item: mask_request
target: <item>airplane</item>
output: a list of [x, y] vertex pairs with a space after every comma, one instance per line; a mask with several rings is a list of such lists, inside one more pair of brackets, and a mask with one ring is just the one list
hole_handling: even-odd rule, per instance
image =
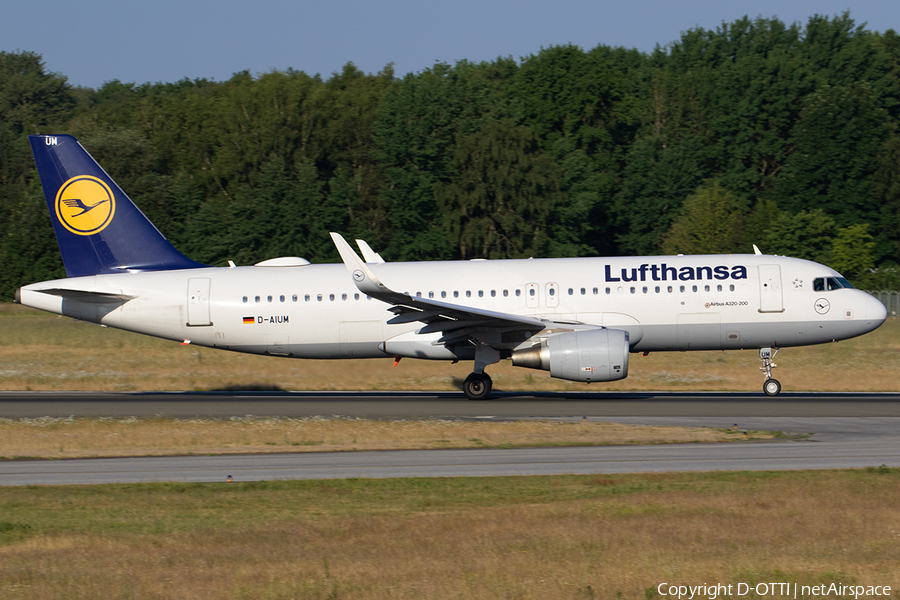
[[766, 395], [779, 395], [782, 385], [772, 377], [773, 359], [780, 348], [826, 343], [862, 335], [879, 327], [887, 319], [884, 305], [825, 265], [787, 257], [756, 254], [448, 261], [444, 262], [387, 262], [359, 239], [360, 256], [339, 233], [330, 233], [344, 264], [312, 264], [299, 257], [272, 258], [250, 266], [209, 267], [189, 259], [174, 248], [73, 136], [32, 134], [29, 138], [68, 278], [25, 285], [16, 291], [15, 302], [81, 320], [186, 343], [246, 353], [312, 359], [409, 357], [434, 360], [473, 361], [473, 370], [462, 386], [469, 400], [487, 399], [493, 387], [485, 368], [506, 358], [519, 367], [549, 371], [551, 377], [578, 382], [612, 382], [627, 377], [631, 352], [758, 349]]

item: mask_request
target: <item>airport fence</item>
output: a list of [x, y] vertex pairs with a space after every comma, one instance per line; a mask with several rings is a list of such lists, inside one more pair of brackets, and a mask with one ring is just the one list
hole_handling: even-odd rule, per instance
[[866, 290], [866, 292], [875, 297], [885, 305], [889, 317], [896, 317], [900, 312], [900, 291], [872, 291]]

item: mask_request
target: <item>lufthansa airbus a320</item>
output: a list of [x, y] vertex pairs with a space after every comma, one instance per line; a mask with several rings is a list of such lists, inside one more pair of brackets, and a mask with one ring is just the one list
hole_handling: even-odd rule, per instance
[[472, 400], [489, 396], [492, 382], [485, 369], [503, 359], [512, 359], [512, 365], [549, 371], [552, 377], [581, 382], [609, 382], [627, 377], [630, 353], [665, 351], [757, 349], [763, 362], [764, 393], [777, 396], [782, 386], [772, 376], [772, 359], [779, 348], [823, 343], [860, 336], [880, 326], [886, 318], [885, 306], [826, 266], [809, 261], [761, 254], [387, 263], [364, 242], [357, 240], [362, 257], [337, 233], [331, 233], [344, 264], [311, 264], [297, 257], [274, 258], [251, 266], [210, 267], [188, 259], [172, 246], [73, 136], [35, 135], [30, 140], [68, 278], [26, 285], [15, 293], [18, 303], [82, 320], [177, 341], [240, 352], [312, 359], [399, 357], [474, 362], [473, 373], [465, 380], [464, 393]]

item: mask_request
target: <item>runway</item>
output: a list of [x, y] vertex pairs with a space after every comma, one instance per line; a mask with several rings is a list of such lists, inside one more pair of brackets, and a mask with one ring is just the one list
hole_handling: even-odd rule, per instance
[[245, 415], [294, 417], [339, 416], [379, 419], [416, 418], [476, 418], [486, 416], [498, 418], [611, 417], [700, 417], [715, 416], [808, 417], [819, 416], [842, 417], [900, 417], [900, 393], [784, 393], [772, 399], [759, 392], [751, 393], [604, 392], [528, 393], [500, 392], [487, 401], [471, 402], [459, 392], [144, 392], [122, 393], [72, 392], [0, 392], [0, 418], [25, 418], [78, 416], [208, 418], [226, 418]]
[[1, 393], [0, 417], [11, 418], [50, 416], [151, 416], [223, 418], [243, 415], [303, 417], [335, 415], [372, 418], [416, 418], [507, 419], [598, 420], [638, 424], [726, 427], [814, 434], [808, 440], [745, 443], [547, 448], [313, 453], [0, 462], [0, 485], [53, 485], [166, 481], [189, 482], [224, 482], [229, 475], [236, 481], [388, 477], [437, 477], [682, 471], [819, 469], [900, 466], [900, 394], [784, 394], [774, 400], [758, 394], [689, 394], [655, 393], [503, 395], [493, 400], [472, 403], [453, 394], [258, 393], [250, 394], [37, 394]]

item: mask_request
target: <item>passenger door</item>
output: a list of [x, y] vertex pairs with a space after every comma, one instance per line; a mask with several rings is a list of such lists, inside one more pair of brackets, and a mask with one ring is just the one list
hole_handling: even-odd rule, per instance
[[210, 319], [210, 278], [191, 278], [188, 283], [187, 306], [187, 313], [188, 317], [187, 326], [192, 327], [205, 326], [209, 326], [213, 325]]
[[761, 265], [758, 267], [759, 273], [760, 297], [760, 312], [784, 312], [780, 267], [779, 265]]

